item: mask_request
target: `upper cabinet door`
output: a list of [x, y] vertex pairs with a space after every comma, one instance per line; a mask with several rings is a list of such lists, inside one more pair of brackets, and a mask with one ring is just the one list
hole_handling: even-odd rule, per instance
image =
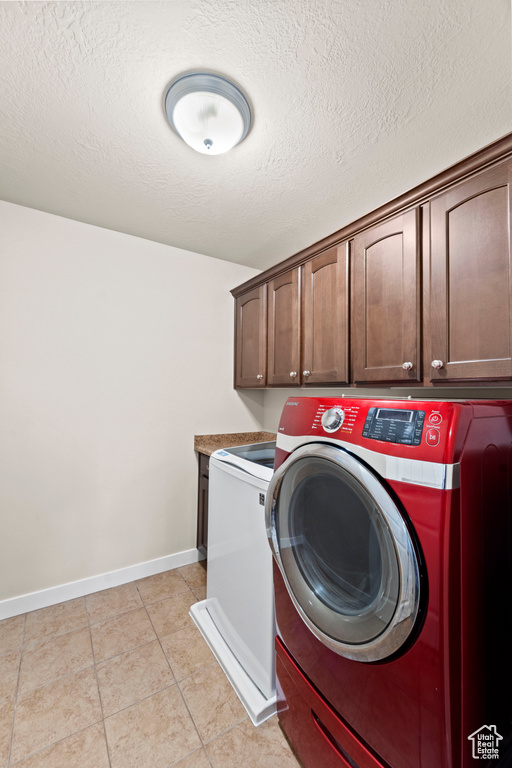
[[508, 162], [464, 182], [431, 201], [430, 325], [431, 329], [430, 353], [424, 363], [431, 381], [510, 378], [512, 374], [511, 347], [511, 283], [510, 230], [511, 201], [510, 188], [512, 163]]
[[352, 314], [353, 381], [358, 382], [415, 382], [421, 380], [420, 333], [420, 284], [419, 209], [414, 209], [381, 224], [375, 226], [356, 237], [353, 242], [352, 272], [353, 276]]
[[266, 285], [261, 285], [237, 298], [236, 303], [235, 369], [235, 387], [266, 387]]
[[295, 386], [300, 384], [300, 268], [296, 268], [275, 278], [268, 283], [268, 353], [267, 382], [269, 386]]
[[345, 243], [337, 247], [332, 248], [306, 262], [303, 268], [302, 311], [303, 346], [302, 367], [302, 380], [304, 384], [348, 383], [349, 379], [349, 343], [348, 339], [349, 283], [348, 277], [349, 261], [349, 244]]

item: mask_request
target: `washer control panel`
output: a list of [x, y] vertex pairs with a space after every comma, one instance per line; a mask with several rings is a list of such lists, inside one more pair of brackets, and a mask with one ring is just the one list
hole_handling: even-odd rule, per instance
[[344, 411], [340, 408], [335, 407], [327, 410], [322, 414], [321, 423], [324, 430], [329, 433], [336, 431], [341, 427], [344, 421], [345, 415]]
[[366, 438], [407, 445], [419, 446], [421, 442], [425, 416], [425, 411], [388, 408], [371, 407], [368, 411], [364, 425], [362, 435]]

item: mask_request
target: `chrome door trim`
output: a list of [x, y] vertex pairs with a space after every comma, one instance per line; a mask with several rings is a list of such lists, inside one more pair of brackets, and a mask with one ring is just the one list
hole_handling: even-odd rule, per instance
[[[279, 568], [289, 594], [299, 614], [312, 633], [325, 645], [337, 653], [347, 658], [364, 662], [380, 661], [395, 653], [406, 641], [413, 629], [419, 612], [420, 594], [420, 578], [418, 558], [407, 526], [398, 508], [377, 477], [352, 455], [332, 444], [311, 443], [296, 449], [275, 472], [268, 488], [265, 511], [267, 535], [274, 558]], [[286, 573], [279, 547], [277, 528], [278, 507], [277, 501], [282, 481], [289, 468], [297, 461], [306, 458], [321, 458], [340, 466], [362, 485], [380, 510], [391, 534], [399, 570], [399, 588], [396, 608], [391, 620], [383, 632], [368, 642], [359, 644], [342, 642], [328, 635], [311, 620], [295, 596]], [[317, 600], [316, 596], [311, 592], [312, 599]]]
[[346, 450], [362, 459], [382, 477], [386, 479], [445, 490], [460, 488], [460, 463], [446, 464], [392, 456], [348, 442], [331, 437], [318, 436], [293, 436], [278, 434], [276, 443], [277, 447], [287, 453], [291, 453], [301, 446], [319, 443], [333, 445]]

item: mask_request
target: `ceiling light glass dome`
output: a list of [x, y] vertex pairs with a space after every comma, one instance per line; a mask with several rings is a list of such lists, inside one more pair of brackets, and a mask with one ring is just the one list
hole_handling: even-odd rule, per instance
[[182, 76], [172, 83], [167, 92], [165, 99], [165, 112], [170, 125], [187, 144], [200, 153], [214, 155], [226, 152], [244, 139], [250, 129], [251, 121], [251, 112], [245, 96], [235, 85], [221, 76], [198, 72]]

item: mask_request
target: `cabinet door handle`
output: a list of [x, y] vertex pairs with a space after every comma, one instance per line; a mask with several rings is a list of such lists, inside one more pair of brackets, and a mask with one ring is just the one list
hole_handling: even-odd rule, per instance
[[431, 364], [432, 368], [437, 369], [441, 369], [445, 366], [443, 366], [443, 362], [440, 360], [433, 360]]
[[258, 374], [256, 378], [259, 380], [262, 380], [263, 379], [263, 375], [262, 374]]
[[308, 370], [304, 370], [303, 372], [303, 376], [305, 377], [309, 377], [311, 372]]
[[409, 362], [405, 362], [402, 364], [402, 368], [406, 371], [410, 371], [414, 368], [413, 363], [408, 361]]
[[297, 376], [297, 372], [293, 371], [290, 372], [290, 377], [293, 378], [295, 378]]

